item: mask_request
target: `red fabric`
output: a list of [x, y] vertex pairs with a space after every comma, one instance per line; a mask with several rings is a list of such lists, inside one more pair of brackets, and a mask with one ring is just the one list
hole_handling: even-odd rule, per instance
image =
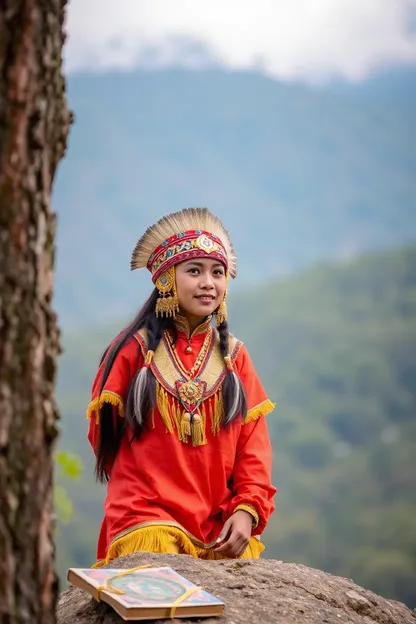
[[[277, 489], [271, 484], [271, 448], [266, 419], [262, 417], [245, 425], [237, 418], [227, 430], [221, 429], [220, 433], [214, 436], [207, 422], [207, 445], [193, 446], [191, 442], [185, 444], [179, 441], [176, 431], [172, 434], [167, 433], [161, 417], [156, 409], [153, 427], [143, 432], [140, 438], [131, 444], [125, 435], [112, 467], [105, 502], [105, 514], [98, 542], [97, 559], [104, 559], [110, 542], [122, 531], [148, 521], [156, 522], [160, 520], [178, 523], [193, 536], [205, 544], [213, 542], [218, 536], [225, 521], [240, 503], [255, 507], [260, 519], [258, 527], [252, 531], [254, 535], [261, 534], [274, 508], [273, 497]], [[117, 394], [124, 400], [131, 380], [143, 360], [136, 341], [132, 340], [120, 351], [104, 389]], [[246, 390], [249, 410], [268, 399], [257, 376], [246, 349], [243, 345], [234, 366]], [[191, 368], [206, 335], [200, 334], [192, 337], [193, 354], [185, 354], [188, 339], [180, 331], [176, 348], [185, 368]], [[90, 421], [88, 437], [94, 450], [97, 443], [97, 427], [94, 412]], [[101, 371], [99, 371], [93, 386], [93, 400], [97, 395]]]

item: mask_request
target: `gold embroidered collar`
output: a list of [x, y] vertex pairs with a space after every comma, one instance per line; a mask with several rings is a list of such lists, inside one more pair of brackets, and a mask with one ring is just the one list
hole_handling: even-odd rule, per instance
[[175, 320], [175, 324], [177, 331], [185, 334], [188, 339], [190, 339], [194, 336], [206, 333], [211, 323], [212, 319], [212, 315], [208, 316], [195, 330], [191, 331], [188, 319], [182, 315], [176, 315]]

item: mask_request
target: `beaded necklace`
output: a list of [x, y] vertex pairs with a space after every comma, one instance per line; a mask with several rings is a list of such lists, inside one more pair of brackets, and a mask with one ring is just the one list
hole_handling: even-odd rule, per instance
[[165, 331], [165, 337], [169, 352], [174, 362], [175, 366], [188, 380], [193, 379], [202, 366], [204, 362], [212, 341], [213, 332], [213, 328], [210, 326], [199, 353], [192, 368], [188, 371], [184, 366], [177, 354], [169, 334]]
[[181, 419], [181, 435], [184, 436], [191, 434], [191, 427], [194, 439], [203, 439], [201, 415], [197, 413], [200, 403], [203, 401], [206, 383], [198, 379], [197, 375], [205, 363], [209, 351], [212, 344], [214, 334], [212, 326], [208, 330], [202, 346], [197, 358], [192, 368], [188, 371], [183, 365], [173, 346], [170, 336], [165, 331], [165, 341], [172, 361], [178, 373], [179, 378], [176, 382], [177, 397], [185, 410]]

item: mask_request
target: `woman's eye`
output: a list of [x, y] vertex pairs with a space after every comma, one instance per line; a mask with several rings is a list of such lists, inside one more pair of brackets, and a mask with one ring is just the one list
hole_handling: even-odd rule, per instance
[[195, 274], [196, 274], [200, 271], [196, 268], [192, 268], [188, 270], [188, 273]]
[[214, 271], [214, 275], [218, 275], [216, 276], [220, 275], [220, 276], [224, 275], [224, 273], [221, 269], [217, 269], [219, 270]]

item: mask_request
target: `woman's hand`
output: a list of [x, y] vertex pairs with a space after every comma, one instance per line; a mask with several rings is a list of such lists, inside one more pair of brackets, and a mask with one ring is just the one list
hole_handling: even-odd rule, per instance
[[253, 519], [251, 514], [243, 510], [238, 510], [226, 521], [216, 543], [223, 543], [218, 547], [213, 550], [225, 556], [231, 558], [237, 558], [242, 555], [249, 543], [251, 535]]

